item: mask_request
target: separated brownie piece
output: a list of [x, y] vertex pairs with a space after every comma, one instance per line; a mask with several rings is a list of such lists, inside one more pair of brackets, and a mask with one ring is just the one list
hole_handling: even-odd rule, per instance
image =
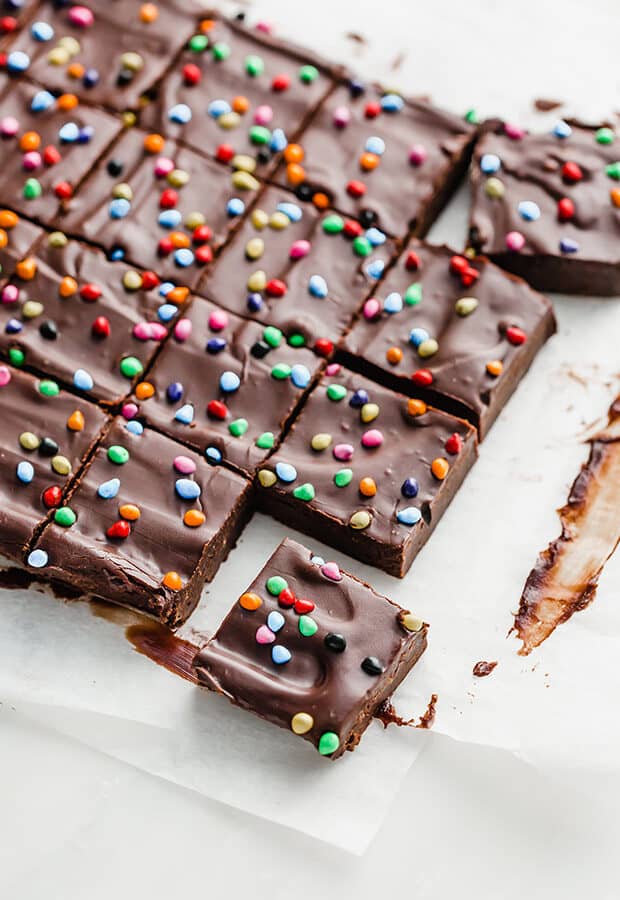
[[359, 319], [342, 343], [340, 358], [349, 366], [389, 387], [426, 400], [436, 406], [473, 422], [482, 438], [510, 396], [541, 346], [555, 330], [555, 320], [550, 302], [517, 277], [507, 274], [483, 258], [469, 260], [446, 247], [435, 247], [414, 240], [386, 278], [378, 296], [368, 300]]
[[132, 129], [121, 138], [98, 163], [79, 191], [63, 205], [57, 224], [65, 231], [83, 236], [105, 248], [112, 259], [124, 259], [194, 287], [216, 250], [238, 224], [248, 204], [253, 198], [259, 182], [244, 174], [232, 174], [220, 166], [158, 135]]
[[286, 524], [397, 577], [403, 577], [420, 548], [426, 541], [476, 458], [476, 432], [464, 421], [427, 407], [423, 401], [403, 397], [332, 364], [310, 397], [279, 450], [258, 470], [259, 500], [264, 510]]
[[105, 112], [79, 104], [74, 95], [68, 94], [56, 97], [48, 90], [22, 81], [1, 77], [0, 83], [0, 197], [3, 204], [47, 224], [56, 216], [60, 198], [69, 197], [100, 155], [120, 130], [121, 123]]
[[130, 270], [125, 265], [108, 262], [102, 253], [55, 233], [36, 247], [36, 253], [0, 291], [0, 353], [14, 365], [53, 375], [67, 385], [109, 404], [117, 402], [130, 392], [133, 381], [143, 373], [188, 293], [187, 289], [161, 285], [153, 273]]
[[509, 125], [501, 126], [497, 133], [487, 133], [477, 145], [471, 172], [473, 195], [469, 241], [475, 250], [486, 254], [503, 267], [525, 278], [540, 290], [605, 295], [620, 294], [620, 143], [617, 130], [606, 126], [595, 129], [559, 121], [549, 134], [529, 134]]
[[331, 562], [327, 563], [294, 541], [285, 538], [249, 588], [236, 603], [212, 639], [197, 654], [193, 664], [200, 684], [227, 697], [233, 703], [312, 742], [321, 754], [334, 759], [355, 748], [378, 707], [389, 698], [426, 649], [428, 625]]
[[321, 213], [309, 204], [300, 204], [283, 189], [268, 188], [213, 268], [205, 276], [199, 290], [219, 305], [238, 314], [277, 326], [290, 340], [311, 343], [319, 352], [330, 353], [333, 343], [347, 328], [354, 314], [383, 273], [385, 265], [396, 250], [395, 244], [376, 228], [364, 229], [356, 220], [348, 220], [332, 212]]
[[172, 437], [206, 453], [211, 462], [223, 461], [251, 474], [258, 463], [266, 458], [279, 441], [282, 431], [302, 401], [321, 365], [320, 359], [307, 348], [287, 344], [282, 334], [277, 328], [243, 320], [197, 297], [187, 316], [179, 321], [148, 377], [136, 386], [136, 399], [124, 406], [123, 411], [128, 418], [138, 417]]
[[190, 9], [184, 14], [182, 3], [169, 3], [164, 0], [154, 3], [125, 2], [121, 0], [90, 0], [87, 4], [48, 2], [42, 5], [29, 29], [25, 29], [12, 46], [9, 67], [14, 72], [25, 72], [55, 93], [70, 92], [78, 94], [81, 99], [120, 110], [137, 106], [141, 96], [163, 75], [173, 55], [179, 51], [195, 27], [195, 17]]
[[27, 260], [28, 254], [32, 247], [42, 236], [42, 230], [8, 209], [0, 209], [0, 282], [14, 273], [20, 263]]
[[341, 212], [357, 217], [365, 226], [375, 225], [393, 235], [404, 238], [412, 227], [417, 236], [425, 234], [455, 187], [468, 162], [475, 130], [460, 117], [444, 112], [421, 100], [405, 100], [401, 96], [352, 79], [331, 94], [300, 139], [300, 145], [290, 146], [284, 153], [286, 164], [278, 174], [278, 180], [294, 188], [306, 199], [317, 193], [326, 195], [330, 204]]
[[[46, 517], [48, 510], [59, 507], [70, 483], [107, 421], [105, 414], [96, 406], [63, 391], [50, 379], [38, 379], [4, 365], [0, 365], [0, 521], [0, 554], [22, 562], [25, 549], [36, 528]], [[65, 514], [58, 511], [60, 522]]]
[[156, 91], [152, 92], [153, 101], [141, 110], [140, 123], [144, 127], [183, 140], [195, 149], [246, 170], [268, 171], [273, 156], [283, 149], [334, 84], [325, 67], [311, 57], [308, 51], [282, 45], [259, 30], [251, 32], [239, 23], [212, 19], [203, 21], [198, 31], [190, 40], [187, 49]]
[[250, 484], [245, 478], [214, 465], [166, 437], [132, 423], [116, 420], [69, 496], [67, 505], [57, 511], [64, 519], [48, 524], [26, 562], [54, 580], [68, 582], [84, 592], [139, 610], [175, 627], [182, 623], [197, 606], [204, 580], [211, 580], [235, 543], [250, 514]]

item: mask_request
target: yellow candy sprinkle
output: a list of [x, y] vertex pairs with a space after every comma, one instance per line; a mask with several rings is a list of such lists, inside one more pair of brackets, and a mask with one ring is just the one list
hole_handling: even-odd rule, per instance
[[275, 473], [269, 470], [263, 469], [258, 472], [258, 479], [262, 487], [271, 487], [276, 483], [277, 479]]
[[68, 475], [71, 471], [71, 463], [67, 458], [61, 455], [57, 455], [52, 458], [51, 463], [51, 467], [57, 474], [64, 475]]
[[401, 626], [406, 630], [412, 632], [419, 632], [423, 627], [424, 623], [422, 619], [414, 615], [410, 612], [405, 612], [400, 614], [399, 619]]
[[349, 518], [349, 526], [356, 530], [364, 530], [371, 524], [372, 516], [366, 510], [362, 510], [355, 513]]
[[307, 733], [314, 727], [314, 719], [310, 714], [303, 712], [299, 712], [294, 715], [291, 720], [291, 728], [294, 733], [298, 735], [302, 735]]
[[332, 436], [327, 433], [317, 433], [312, 437], [311, 442], [311, 447], [316, 451], [322, 451], [326, 449], [331, 445], [332, 441]]

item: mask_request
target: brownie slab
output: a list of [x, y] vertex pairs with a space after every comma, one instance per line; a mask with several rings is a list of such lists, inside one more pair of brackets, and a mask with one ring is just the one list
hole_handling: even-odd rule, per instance
[[288, 345], [279, 329], [241, 319], [220, 309], [202, 298], [196, 298], [187, 316], [180, 320], [145, 381], [137, 385], [135, 398], [122, 409], [129, 418], [137, 417], [163, 432], [203, 453], [213, 462], [223, 461], [251, 474], [278, 443], [283, 429], [302, 401], [323, 363], [309, 348]]
[[5, 77], [0, 77], [0, 196], [2, 204], [48, 225], [56, 215], [60, 198], [71, 194], [121, 128], [121, 122], [102, 111], [76, 103], [74, 95], [66, 95], [56, 98], [48, 89]]
[[331, 562], [327, 563], [294, 541], [285, 538], [248, 589], [235, 604], [213, 638], [197, 654], [193, 664], [200, 684], [227, 697], [231, 702], [310, 741], [322, 755], [334, 759], [355, 748], [378, 707], [391, 695], [426, 649], [428, 627], [423, 622]]
[[238, 156], [249, 157], [252, 169], [264, 173], [273, 168], [272, 160], [302, 126], [308, 116], [332, 87], [333, 82], [325, 66], [306, 51], [281, 44], [263, 32], [248, 29], [241, 24], [213, 18], [205, 21], [174, 66], [140, 114], [140, 125], [182, 140], [197, 150], [230, 163]]
[[263, 509], [286, 524], [397, 577], [403, 577], [419, 549], [423, 546], [476, 458], [475, 430], [466, 422], [426, 406], [423, 402], [396, 394], [342, 368], [337, 364], [330, 364], [279, 449], [258, 471], [258, 500]]
[[300, 203], [285, 190], [269, 187], [259, 198], [256, 205], [213, 268], [205, 276], [199, 287], [200, 292], [220, 306], [237, 314], [277, 326], [291, 339], [299, 339], [330, 352], [332, 344], [348, 327], [354, 314], [383, 273], [384, 267], [396, 250], [396, 245], [376, 228], [365, 229], [358, 223], [331, 212], [321, 213], [310, 204]]
[[326, 194], [333, 208], [359, 219], [366, 225], [373, 224], [393, 235], [404, 238], [412, 228], [418, 237], [425, 234], [455, 187], [468, 163], [475, 130], [461, 118], [441, 110], [422, 100], [408, 100], [355, 79], [339, 86], [329, 97], [300, 138], [301, 151], [295, 148], [285, 151], [285, 160], [277, 174], [277, 180], [307, 195]]
[[43, 3], [29, 29], [25, 28], [11, 48], [11, 52], [26, 53], [29, 63], [25, 69], [29, 76], [43, 84], [52, 92], [70, 92], [91, 103], [104, 105], [118, 111], [136, 107], [142, 95], [164, 74], [172, 56], [180, 50], [193, 31], [194, 15], [183, 13], [183, 4], [161, 2], [146, 4], [121, 0], [91, 0], [87, 4]]
[[361, 316], [342, 343], [339, 356], [345, 364], [391, 388], [425, 400], [440, 408], [471, 421], [483, 437], [510, 396], [541, 346], [555, 330], [553, 310], [548, 300], [534, 291], [522, 280], [501, 270], [483, 258], [469, 260], [448, 248], [413, 241], [382, 283], [380, 293], [365, 304]]
[[498, 127], [498, 132], [486, 134], [477, 145], [471, 170], [473, 194], [469, 239], [472, 248], [489, 256], [501, 266], [525, 278], [535, 287], [542, 290], [595, 295], [620, 295], [620, 140], [617, 129], [608, 127], [588, 128], [560, 121], [548, 134], [529, 134], [509, 125]]
[[69, 496], [66, 515], [76, 520], [66, 528], [53, 521], [46, 527], [26, 562], [54, 580], [68, 582], [84, 592], [136, 609], [176, 627], [188, 617], [198, 602], [204, 581], [211, 580], [233, 546], [250, 514], [250, 483], [245, 479], [220, 467], [210, 466], [207, 461], [158, 433], [125, 422], [117, 419]]
[[10, 210], [6, 209], [0, 209], [0, 282], [14, 273], [18, 264], [26, 259], [34, 244], [41, 238], [43, 233], [39, 228]]
[[162, 286], [151, 272], [140, 273], [122, 264], [109, 262], [102, 253], [56, 233], [37, 246], [28, 275], [16, 276], [0, 290], [0, 354], [14, 365], [53, 376], [71, 388], [108, 404], [116, 403], [131, 391], [132, 384], [145, 370], [187, 295], [187, 289]]
[[0, 430], [0, 552], [11, 559], [22, 561], [25, 548], [36, 528], [45, 518], [49, 510], [59, 506], [72, 480], [107, 421], [107, 417], [98, 407], [59, 389], [57, 384], [49, 379], [40, 379], [0, 364], [0, 416], [2, 423]]
[[193, 287], [215, 252], [237, 226], [247, 206], [254, 197], [258, 183], [252, 178], [239, 178], [217, 164], [158, 135], [131, 129], [100, 160], [77, 193], [64, 204], [56, 224], [65, 231], [84, 237], [104, 247], [111, 258], [127, 260]]

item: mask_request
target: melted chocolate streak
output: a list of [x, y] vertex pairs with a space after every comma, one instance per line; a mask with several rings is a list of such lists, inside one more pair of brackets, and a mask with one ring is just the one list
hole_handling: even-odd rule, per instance
[[137, 652], [145, 656], [174, 674], [197, 685], [198, 680], [192, 667], [192, 661], [200, 647], [178, 637], [168, 627], [156, 622], [144, 621], [138, 624], [130, 625], [125, 632], [127, 638]]
[[386, 699], [375, 712], [374, 716], [382, 723], [384, 728], [387, 728], [391, 723], [400, 727], [412, 727], [427, 730], [433, 726], [436, 713], [436, 706], [438, 699], [438, 694], [432, 694], [426, 709], [417, 723], [415, 717], [407, 720], [398, 715], [390, 699]]

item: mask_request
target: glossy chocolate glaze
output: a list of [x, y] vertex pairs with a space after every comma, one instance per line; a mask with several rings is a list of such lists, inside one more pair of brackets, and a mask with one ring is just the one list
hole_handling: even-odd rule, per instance
[[[66, 111], [58, 108], [57, 104], [47, 110], [39, 112], [31, 112], [32, 99], [42, 89], [25, 81], [0, 77], [0, 127], [6, 118], [15, 118], [20, 125], [15, 137], [0, 136], [0, 203], [48, 225], [56, 215], [59, 201], [53, 189], [58, 183], [66, 181], [75, 188], [90, 170], [97, 159], [120, 130], [120, 121], [100, 110], [81, 105]], [[19, 139], [26, 132], [36, 131], [41, 137], [41, 152], [48, 146], [56, 147], [61, 159], [53, 165], [42, 165], [31, 171], [24, 171], [23, 152], [19, 146]], [[59, 133], [63, 126], [73, 123], [80, 129], [93, 128], [92, 138], [86, 142], [65, 142], [60, 139]], [[38, 198], [30, 199], [24, 198], [24, 186], [27, 179], [33, 177], [39, 181], [43, 192]]]
[[[165, 437], [147, 429], [141, 435], [129, 432], [123, 420], [116, 420], [67, 501], [78, 517], [76, 523], [68, 529], [53, 523], [47, 526], [36, 546], [48, 553], [49, 564], [41, 571], [51, 577], [78, 585], [83, 591], [139, 610], [173, 625], [178, 625], [187, 618], [197, 604], [204, 581], [212, 578], [234, 543], [249, 514], [249, 483], [240, 476], [219, 467], [212, 467], [202, 458]], [[121, 519], [118, 508], [124, 504], [138, 505], [140, 517], [131, 523], [131, 533], [125, 538], [107, 537], [107, 529]], [[200, 485], [200, 496], [195, 500], [182, 499], [174, 486], [179, 478], [188, 478]], [[98, 495], [99, 485], [115, 478], [121, 479], [118, 494], [109, 500]], [[122, 466], [108, 459], [108, 447], [122, 446], [129, 451], [129, 460]], [[191, 461], [196, 467], [194, 474], [181, 474], [172, 463], [180, 455]], [[205, 519], [197, 528], [184, 524], [184, 514], [191, 509], [203, 512]], [[170, 589], [162, 582], [167, 572], [177, 572], [183, 584], [179, 590]]]
[[[247, 206], [255, 196], [255, 190], [234, 188], [227, 169], [168, 140], [161, 151], [155, 154], [147, 152], [145, 145], [146, 132], [132, 128], [101, 159], [81, 188], [64, 206], [55, 224], [66, 232], [83, 236], [100, 245], [110, 253], [121, 251], [124, 259], [180, 283], [194, 287], [205, 269], [205, 262], [197, 258], [187, 268], [176, 263], [174, 253], [162, 255], [159, 250], [159, 242], [173, 231], [180, 232], [189, 239], [189, 248], [195, 251], [197, 246], [193, 239], [193, 232], [183, 224], [187, 216], [197, 212], [202, 214], [212, 236], [207, 243], [212, 250], [219, 248], [240, 223], [240, 217], [228, 213], [227, 204], [232, 199], [239, 199]], [[155, 172], [162, 157], [171, 160], [176, 170], [181, 170], [189, 177], [185, 186], [172, 188], [177, 192], [178, 201], [174, 208], [182, 217], [182, 223], [173, 229], [163, 227], [159, 224], [161, 193], [173, 187], [167, 178]], [[116, 219], [110, 215], [110, 205], [117, 185], [129, 185], [132, 194], [131, 209], [124, 218]]]
[[[339, 737], [339, 745], [330, 757], [335, 759], [347, 749], [353, 749], [376, 709], [393, 691], [425, 649], [427, 627], [420, 622], [418, 631], [408, 631], [401, 623], [402, 609], [346, 572], [340, 572], [341, 580], [335, 581], [326, 576], [307, 549], [290, 539], [285, 539], [248, 589], [263, 601], [257, 610], [249, 611], [236, 603], [212, 639], [196, 655], [194, 667], [201, 684], [226, 696], [233, 702], [284, 728], [291, 729], [292, 716], [304, 712], [313, 718], [313, 726], [303, 737], [318, 747], [321, 734], [332, 731]], [[291, 608], [284, 608], [266, 588], [266, 580], [275, 575], [284, 577], [296, 597], [311, 601], [315, 606], [308, 614], [318, 627], [313, 636], [303, 636], [299, 629], [300, 615]], [[259, 644], [256, 639], [257, 629], [266, 624], [270, 612], [280, 612], [286, 621], [275, 637], [276, 643], [287, 648], [293, 656], [288, 663], [277, 665], [271, 659], [272, 644]], [[326, 635], [335, 633], [344, 636], [347, 645], [342, 652], [331, 651], [325, 642]], [[368, 657], [376, 657], [383, 671], [379, 674], [368, 674], [360, 665]]]
[[[377, 296], [381, 303], [381, 312], [371, 319], [361, 316], [342, 343], [341, 357], [347, 364], [392, 388], [414, 396], [422, 396], [436, 406], [466, 418], [474, 424], [484, 436], [544, 341], [556, 330], [551, 303], [521, 280], [504, 272], [484, 259], [471, 260], [468, 264], [480, 274], [472, 285], [464, 286], [458, 273], [451, 271], [450, 262], [455, 252], [445, 246], [437, 247], [413, 241], [383, 282]], [[403, 298], [412, 284], [421, 284], [422, 300], [411, 306], [404, 300], [400, 312], [390, 313], [383, 308], [384, 300], [395, 293]], [[422, 358], [409, 339], [413, 328], [423, 328], [440, 347], [432, 357]], [[474, 298], [479, 304], [469, 315], [459, 315], [454, 305], [463, 298]], [[526, 333], [526, 342], [516, 346], [507, 339], [506, 328], [516, 326]], [[425, 389], [411, 380], [412, 374], [421, 369], [431, 372], [432, 384]], [[385, 356], [392, 347], [402, 351], [402, 360], [390, 363]], [[503, 366], [500, 376], [490, 375], [486, 365], [498, 360]], [[406, 267], [410, 253], [416, 253], [420, 263], [415, 272]]]
[[[23, 372], [1, 365], [0, 370], [0, 383], [10, 379], [0, 389], [0, 485], [2, 496], [0, 507], [0, 543], [3, 553], [13, 559], [22, 561], [24, 548], [33, 535], [35, 529], [46, 517], [48, 510], [42, 499], [43, 492], [49, 487], [58, 486], [64, 493], [108, 418], [97, 406], [63, 391], [56, 396], [45, 396], [39, 390], [39, 380]], [[65, 457], [71, 463], [71, 472], [65, 476], [53, 469], [54, 458], [59, 455]], [[17, 477], [17, 468], [20, 463], [29, 463], [33, 468], [32, 480], [27, 483]], [[39, 440], [39, 448], [28, 450], [22, 446], [19, 439], [26, 432], [30, 432]], [[74, 431], [66, 424], [76, 410], [83, 414], [83, 428]], [[50, 442], [55, 442], [57, 450]]]
[[[619, 294], [620, 287], [620, 193], [615, 204], [610, 193], [620, 187], [619, 181], [606, 174], [606, 167], [620, 160], [620, 141], [617, 133], [611, 144], [600, 144], [596, 139], [597, 130], [572, 124], [570, 136], [561, 139], [553, 134], [528, 134], [519, 139], [510, 138], [499, 125], [497, 133], [487, 133], [477, 145], [471, 169], [473, 197], [470, 227], [470, 243], [479, 252], [487, 254], [505, 268], [526, 278], [533, 285], [543, 290], [595, 294]], [[540, 218], [528, 222], [520, 215], [518, 207], [522, 201], [534, 201], [540, 210]], [[480, 168], [482, 156], [489, 154], [499, 157], [502, 165], [497, 172], [487, 175]], [[557, 203], [564, 197], [574, 202], [575, 215], [567, 220], [559, 220]], [[577, 163], [584, 177], [575, 183], [563, 176], [562, 167], [567, 162]], [[507, 249], [506, 235], [515, 230], [525, 238], [524, 248], [517, 252]], [[502, 198], [487, 195], [488, 182], [491, 177], [500, 180], [505, 190]], [[573, 241], [579, 248], [573, 252], [562, 252], [560, 241]]]
[[[260, 487], [258, 497], [266, 510], [302, 532], [309, 533], [366, 562], [402, 577], [417, 551], [429, 536], [475, 458], [476, 440], [473, 428], [463, 421], [430, 408], [422, 415], [409, 415], [407, 399], [335, 365], [337, 373], [324, 376], [310, 397], [280, 448], [259, 471], [259, 481], [264, 482], [264, 472], [276, 473], [278, 464], [293, 465], [298, 476], [288, 484], [280, 478], [270, 487]], [[360, 408], [349, 405], [359, 391], [366, 391], [370, 404], [379, 405], [378, 415], [372, 421], [362, 422]], [[406, 525], [396, 520], [397, 512], [414, 506], [422, 515], [416, 524]], [[381, 430], [384, 443], [372, 448], [361, 445], [362, 435], [369, 430]], [[451, 466], [444, 480], [438, 480], [431, 471], [431, 463], [438, 458], [445, 458]], [[366, 528], [356, 529], [349, 524], [351, 516], [359, 512], [369, 513], [371, 521]], [[295, 497], [293, 491], [306, 483], [313, 485], [315, 496], [309, 502]], [[330, 434], [332, 442], [325, 450], [312, 449], [311, 441], [316, 434]], [[363, 496], [359, 488], [360, 480], [372, 477], [377, 488], [375, 496]], [[335, 458], [333, 449], [343, 444], [350, 445], [354, 450], [350, 461]], [[416, 497], [406, 498], [401, 491], [404, 481], [413, 478], [418, 482]], [[463, 443], [461, 451], [452, 455], [445, 448], [446, 441], [456, 433]], [[351, 468], [353, 476], [348, 486], [338, 487], [334, 480], [336, 473]], [[343, 386], [347, 392], [342, 400], [330, 400], [327, 391], [331, 385]]]
[[[310, 204], [301, 203], [284, 189], [268, 188], [259, 198], [254, 213], [258, 210], [271, 217], [282, 203], [293, 203], [301, 212], [301, 218], [281, 230], [269, 226], [256, 228], [250, 215], [200, 286], [200, 291], [219, 305], [238, 314], [278, 326], [286, 335], [301, 334], [309, 343], [323, 337], [334, 342], [348, 326], [354, 314], [377, 282], [371, 273], [375, 264], [382, 266], [387, 263], [396, 250], [396, 245], [389, 239], [366, 257], [356, 256], [351, 239], [344, 232], [329, 234], [324, 231], [323, 224], [332, 213], [321, 214]], [[268, 279], [281, 279], [288, 289], [283, 297], [273, 297], [262, 291], [263, 305], [257, 313], [248, 309], [248, 280], [256, 271], [263, 271]], [[309, 280], [314, 275], [322, 276], [327, 283], [328, 293], [324, 298], [313, 297], [309, 290]], [[299, 259], [290, 259], [291, 246], [298, 241], [307, 241], [311, 245], [308, 254]], [[260, 258], [250, 259], [246, 252], [248, 242], [257, 239], [264, 241], [264, 251]]]
[[[462, 118], [436, 108], [425, 100], [408, 100], [399, 112], [380, 112], [374, 119], [366, 116], [367, 104], [380, 102], [384, 92], [372, 84], [365, 87], [363, 93], [359, 94], [343, 83], [331, 94], [300, 139], [304, 152], [303, 166], [308, 184], [314, 189], [326, 192], [334, 208], [359, 219], [366, 210], [376, 214], [376, 224], [387, 232], [404, 238], [412, 227], [418, 236], [426, 232], [447, 196], [438, 203], [438, 195], [451, 188], [466, 166], [475, 131]], [[385, 144], [385, 151], [373, 171], [364, 170], [359, 163], [368, 139], [378, 136]], [[346, 188], [351, 181], [362, 181], [366, 188], [365, 194], [357, 198]], [[426, 158], [417, 165], [410, 163], [410, 153], [414, 147], [422, 147]], [[279, 183], [290, 184], [284, 162], [276, 174]], [[335, 123], [344, 112], [348, 112], [350, 122], [343, 126]]]
[[[278, 347], [271, 347], [264, 338], [265, 326], [225, 313], [226, 328], [214, 327], [216, 321], [222, 322], [222, 311], [203, 298], [196, 298], [183, 324], [191, 323], [191, 337], [180, 342], [174, 335], [162, 351], [148, 377], [148, 382], [155, 389], [152, 397], [135, 401], [139, 408], [138, 416], [159, 430], [203, 453], [208, 446], [220, 452], [224, 461], [250, 474], [267, 456], [273, 447], [256, 445], [257, 440], [266, 433], [272, 433], [274, 446], [287, 422], [303, 400], [307, 387], [297, 386], [291, 377], [278, 378], [271, 374], [274, 367], [285, 365], [294, 368], [293, 377], [307, 377], [310, 384], [320, 369], [321, 361], [310, 349], [291, 347], [282, 336]], [[223, 373], [234, 373], [241, 380], [238, 390], [222, 391], [220, 381]], [[209, 414], [206, 406], [214, 400], [225, 404], [227, 412], [224, 420]], [[249, 423], [246, 432], [238, 437], [232, 434], [228, 425], [241, 419]], [[176, 418], [179, 410], [187, 412], [188, 404], [192, 407], [193, 420], [189, 424]], [[226, 346], [219, 350], [222, 340]], [[275, 330], [269, 328], [271, 338]], [[168, 391], [174, 391], [172, 400]]]

